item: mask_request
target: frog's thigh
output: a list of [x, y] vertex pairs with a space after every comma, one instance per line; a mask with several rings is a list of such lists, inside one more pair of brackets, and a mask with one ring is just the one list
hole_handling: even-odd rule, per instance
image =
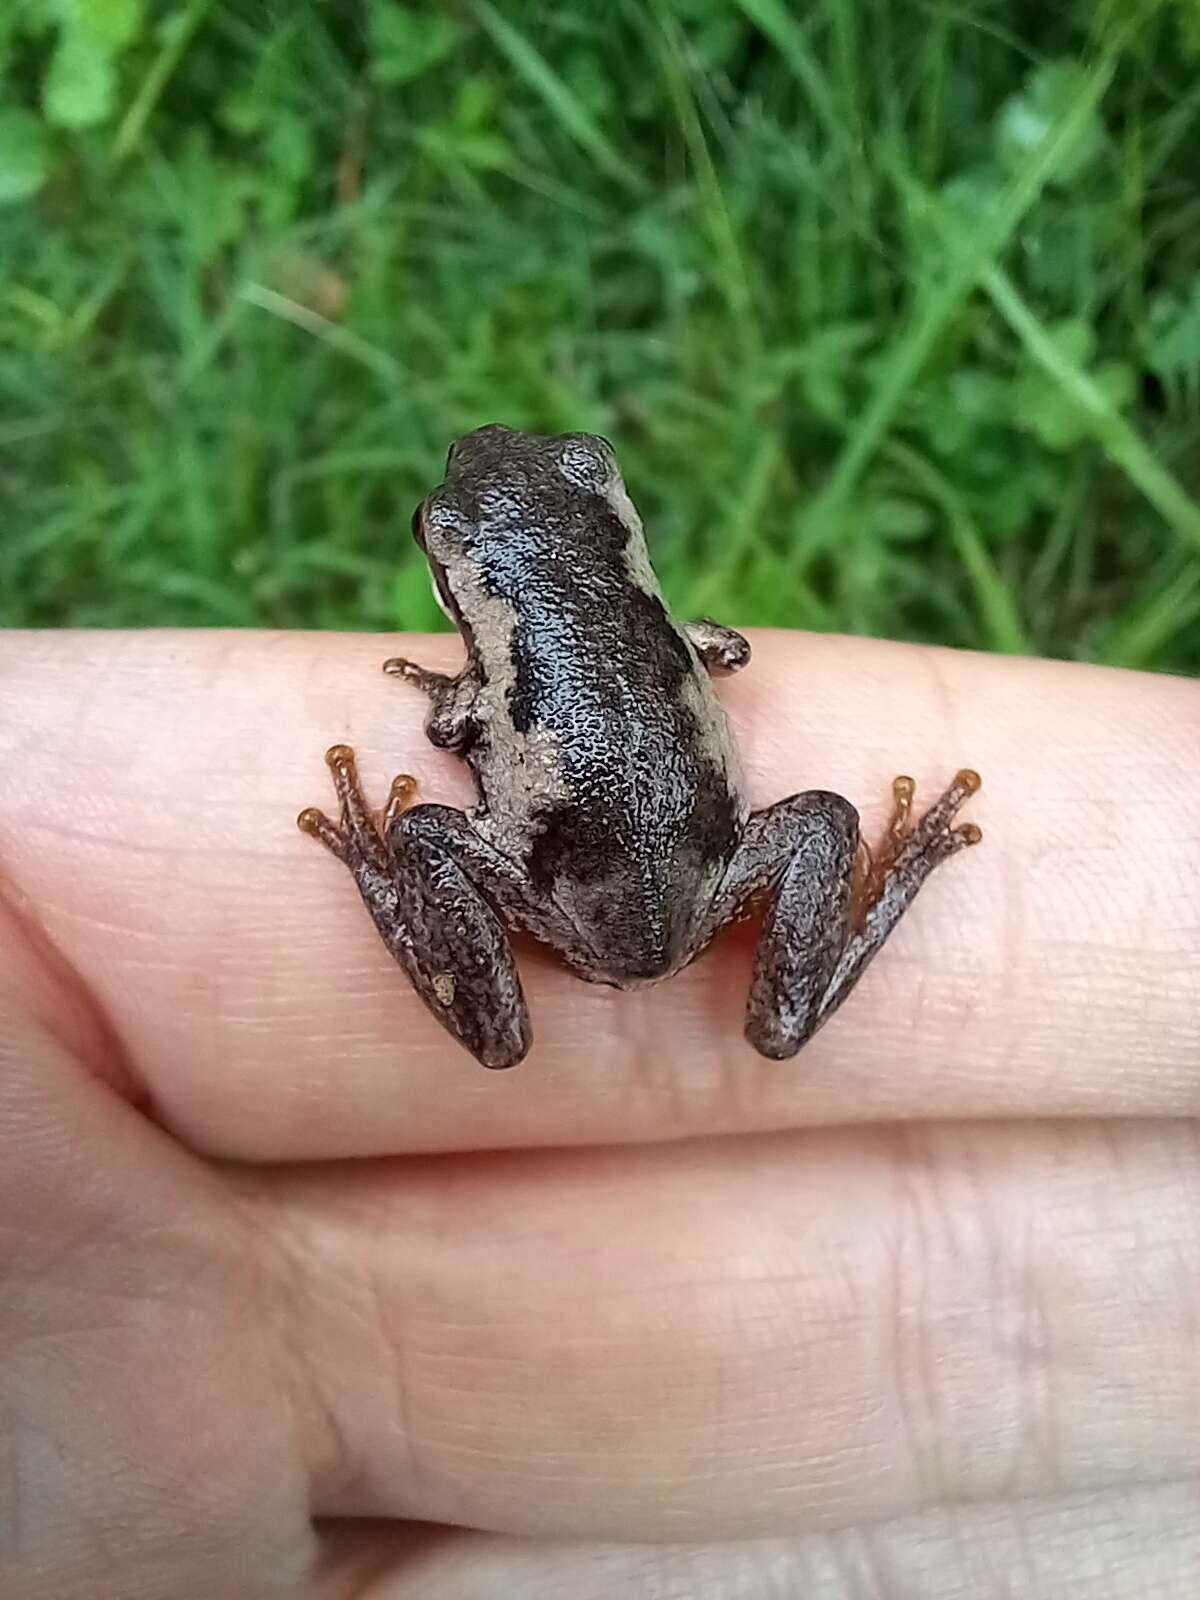
[[730, 872], [742, 880], [741, 900], [772, 884], [756, 951], [747, 1011], [746, 1036], [756, 1049], [773, 1060], [794, 1055], [822, 1021], [821, 1005], [846, 941], [859, 829], [856, 809], [840, 795], [814, 790], [783, 801], [752, 818]]
[[732, 884], [723, 893], [736, 904], [775, 882], [756, 953], [746, 1028], [748, 1040], [769, 1058], [792, 1056], [843, 1002], [929, 876], [943, 860], [980, 840], [980, 830], [971, 823], [954, 825], [958, 811], [979, 786], [978, 774], [964, 769], [914, 827], [910, 820], [913, 781], [902, 777], [894, 784], [895, 810], [881, 852], [870, 871], [855, 884], [858, 820], [851, 803], [836, 795], [816, 791], [797, 796], [752, 818], [731, 869]]
[[739, 670], [749, 662], [751, 652], [749, 643], [741, 634], [710, 619], [704, 618], [684, 623], [684, 630], [693, 647], [710, 673], [728, 674]]
[[485, 1066], [497, 1068], [515, 1065], [527, 1052], [531, 1038], [526, 1004], [506, 928], [485, 890], [501, 891], [497, 862], [474, 833], [464, 813], [429, 804], [396, 815], [390, 822], [387, 841], [393, 864], [394, 909], [384, 923], [376, 911], [376, 920], [391, 950], [434, 1015]]

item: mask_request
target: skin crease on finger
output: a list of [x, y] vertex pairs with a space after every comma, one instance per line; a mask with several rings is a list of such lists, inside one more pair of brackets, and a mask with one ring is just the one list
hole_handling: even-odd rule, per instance
[[[891, 776], [910, 770], [927, 798], [965, 761], [985, 775], [972, 805], [985, 844], [941, 868], [847, 1005], [793, 1063], [763, 1062], [741, 1040], [750, 940], [735, 932], [668, 983], [630, 995], [582, 983], [529, 943], [519, 950], [537, 1035], [530, 1058], [512, 1074], [486, 1074], [448, 1042], [408, 989], [337, 870], [294, 830], [295, 807], [311, 792], [321, 747], [334, 734], [356, 745], [368, 790], [381, 799], [396, 770], [416, 770], [424, 798], [470, 801], [461, 764], [424, 743], [419, 699], [379, 671], [397, 639], [166, 633], [0, 637], [0, 872], [15, 907], [36, 910], [36, 937], [77, 980], [112, 1042], [92, 1064], [146, 1099], [162, 1122], [193, 1148], [240, 1159], [288, 1159], [493, 1146], [634, 1140], [823, 1123], [962, 1116], [1195, 1114], [1200, 1107], [1200, 806], [1193, 754], [1200, 745], [1200, 686], [1176, 679], [840, 639], [758, 634], [751, 667], [720, 688], [748, 767], [756, 805], [813, 784], [840, 790], [861, 805], [868, 837], [882, 825]], [[455, 664], [455, 642], [404, 641], [435, 667]]]
[[300, 1337], [289, 1350], [318, 1514], [399, 1517], [544, 1537], [690, 1540], [823, 1532], [945, 1506], [1193, 1480], [1200, 1457], [1200, 1371], [1194, 1358], [1200, 1303], [1200, 1129], [1180, 1123], [1021, 1123], [827, 1130], [602, 1151], [536, 1152], [258, 1171], [246, 1174], [242, 1197], [278, 1248]]
[[341, 1570], [326, 1600], [495, 1600], [496, 1596], [520, 1595], [523, 1600], [813, 1600], [1192, 1600], [1200, 1590], [1200, 1538], [1197, 1534], [1198, 1491], [1185, 1484], [1160, 1489], [1060, 1498], [921, 1515], [837, 1535], [692, 1546], [546, 1543], [420, 1525], [400, 1532], [387, 1525], [340, 1527], [329, 1535], [329, 1557]]

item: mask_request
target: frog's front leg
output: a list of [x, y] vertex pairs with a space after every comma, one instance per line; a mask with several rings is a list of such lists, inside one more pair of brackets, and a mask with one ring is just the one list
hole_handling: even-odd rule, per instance
[[958, 809], [980, 787], [977, 774], [963, 770], [916, 826], [910, 817], [914, 788], [911, 778], [895, 779], [894, 809], [882, 846], [874, 858], [860, 841], [857, 812], [844, 798], [818, 790], [792, 797], [752, 817], [714, 908], [715, 926], [735, 916], [755, 896], [769, 894], [756, 954], [747, 1012], [746, 1037], [763, 1055], [780, 1060], [794, 1055], [844, 1000], [937, 864], [982, 837], [974, 824], [951, 826]]
[[684, 631], [709, 673], [716, 675], [727, 675], [740, 670], [749, 662], [751, 654], [749, 642], [737, 631], [705, 618], [684, 623]]
[[462, 754], [473, 741], [475, 733], [474, 713], [480, 685], [477, 667], [471, 660], [458, 675], [450, 675], [426, 669], [405, 658], [393, 657], [383, 663], [385, 673], [403, 678], [423, 691], [431, 701], [425, 725], [426, 735], [435, 746]]
[[463, 813], [435, 804], [409, 808], [416, 781], [404, 775], [394, 779], [387, 804], [378, 822], [365, 803], [350, 748], [339, 744], [326, 753], [341, 808], [337, 825], [315, 808], [301, 812], [297, 825], [320, 841], [347, 866], [387, 948], [404, 969], [423, 1001], [447, 1030], [488, 1068], [515, 1066], [527, 1052], [531, 1037], [527, 1010], [508, 935], [494, 903], [520, 893], [515, 869], [480, 839]]

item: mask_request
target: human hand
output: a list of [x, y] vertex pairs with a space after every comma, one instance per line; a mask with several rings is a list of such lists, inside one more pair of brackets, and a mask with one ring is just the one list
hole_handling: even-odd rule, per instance
[[[1200, 1590], [1200, 686], [1177, 680], [855, 641], [758, 635], [754, 667], [722, 686], [759, 804], [808, 785], [839, 789], [861, 806], [868, 838], [883, 822], [893, 773], [910, 770], [927, 798], [964, 762], [985, 778], [971, 811], [985, 842], [938, 871], [844, 1009], [794, 1062], [767, 1063], [740, 1036], [751, 941], [735, 931], [669, 984], [629, 995], [582, 984], [532, 945], [520, 950], [536, 1045], [516, 1072], [487, 1074], [447, 1039], [386, 956], [346, 875], [294, 829], [295, 811], [322, 788], [324, 746], [349, 741], [375, 796], [401, 767], [422, 775], [422, 799], [466, 800], [466, 773], [421, 739], [422, 703], [378, 672], [396, 640], [292, 634], [0, 635], [0, 1595], [12, 1600], [304, 1597], [314, 1600], [773, 1596], [1164, 1600]], [[454, 662], [454, 640], [412, 645], [431, 665]]]

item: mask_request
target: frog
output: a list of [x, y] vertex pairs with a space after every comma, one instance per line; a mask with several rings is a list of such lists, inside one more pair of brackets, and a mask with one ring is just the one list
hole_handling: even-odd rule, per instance
[[554, 949], [579, 978], [628, 992], [680, 973], [727, 924], [759, 918], [745, 1017], [747, 1043], [771, 1061], [793, 1058], [843, 1003], [935, 867], [982, 837], [976, 824], [955, 819], [981, 778], [964, 767], [918, 820], [912, 777], [894, 779], [890, 819], [874, 851], [863, 841], [857, 808], [838, 793], [813, 788], [752, 810], [743, 765], [713, 680], [745, 669], [752, 651], [744, 635], [709, 619], [676, 621], [651, 565], [645, 533], [608, 439], [588, 432], [542, 435], [489, 423], [451, 445], [442, 482], [416, 507], [411, 530], [429, 565], [435, 596], [464, 641], [465, 663], [451, 674], [392, 656], [383, 669], [425, 695], [428, 742], [466, 761], [477, 799], [469, 809], [416, 801], [417, 779], [400, 773], [378, 813], [367, 802], [351, 746], [336, 743], [325, 754], [340, 812], [337, 821], [309, 806], [297, 822], [347, 868], [384, 944], [435, 1018], [484, 1068], [512, 1068], [528, 1054], [533, 1034], [512, 940], [523, 933]]

